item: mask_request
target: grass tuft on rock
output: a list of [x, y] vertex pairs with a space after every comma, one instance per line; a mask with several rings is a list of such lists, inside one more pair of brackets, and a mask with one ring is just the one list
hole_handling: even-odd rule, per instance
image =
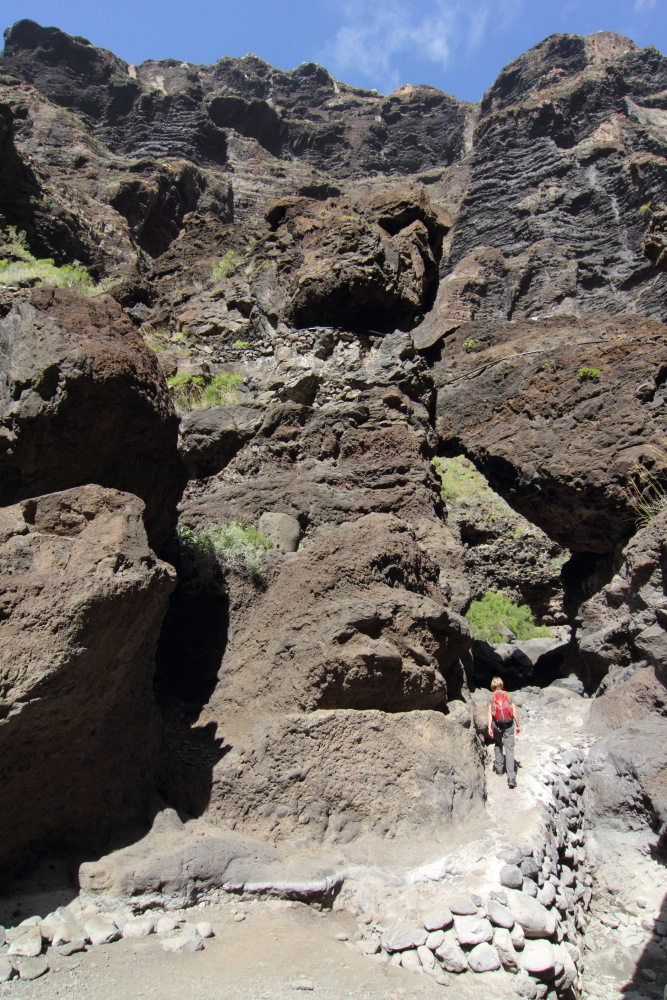
[[167, 384], [170, 388], [177, 412], [182, 413], [228, 403], [235, 399], [235, 388], [243, 380], [239, 374], [223, 373], [212, 378], [203, 375], [186, 372], [179, 372], [167, 377]]
[[110, 282], [95, 282], [85, 267], [77, 262], [73, 264], [56, 265], [52, 258], [37, 259], [28, 249], [26, 234], [9, 226], [8, 237], [0, 246], [0, 255], [8, 255], [0, 258], [0, 285], [11, 286], [48, 284], [63, 288], [71, 288], [86, 296], [101, 294], [108, 289]]
[[180, 575], [184, 588], [193, 593], [225, 593], [224, 569], [244, 569], [253, 574], [259, 572], [264, 555], [272, 546], [272, 541], [253, 526], [234, 521], [227, 523], [210, 525], [198, 534], [186, 529], [180, 530], [178, 534], [180, 561]]

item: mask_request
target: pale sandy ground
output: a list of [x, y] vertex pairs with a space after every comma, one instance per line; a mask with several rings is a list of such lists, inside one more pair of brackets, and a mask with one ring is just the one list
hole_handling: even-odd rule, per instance
[[[445, 989], [428, 976], [377, 964], [334, 936], [340, 932], [355, 933], [356, 921], [348, 914], [320, 913], [298, 903], [293, 907], [252, 905], [244, 907], [247, 915], [242, 924], [231, 920], [228, 907], [207, 907], [200, 914], [213, 923], [218, 935], [207, 941], [204, 952], [174, 955], [163, 952], [155, 936], [136, 942], [124, 940], [60, 961], [60, 970], [31, 983], [13, 981], [0, 987], [1, 995], [32, 1000], [182, 1000], [296, 1000], [313, 996], [313, 1000], [337, 1000], [350, 997], [360, 1000], [387, 1000], [451, 998], [512, 997], [499, 975], [477, 976], [474, 984]], [[304, 978], [313, 990], [295, 988]]]
[[[388, 966], [360, 954], [353, 943], [336, 940], [336, 934], [346, 933], [352, 940], [359, 924], [350, 912], [322, 912], [304, 905], [281, 902], [240, 901], [234, 898], [222, 904], [204, 906], [188, 912], [189, 921], [210, 920], [217, 936], [206, 941], [205, 951], [191, 954], [166, 954], [155, 935], [140, 941], [123, 940], [67, 958], [57, 957], [54, 971], [33, 982], [14, 981], [0, 986], [0, 995], [29, 1000], [221, 1000], [296, 1000], [300, 997], [327, 1000], [354, 997], [363, 1000], [427, 1000], [450, 997], [457, 1000], [517, 1000], [504, 972], [451, 978], [447, 989], [430, 977]], [[485, 881], [490, 857], [501, 843], [520, 838], [542, 790], [540, 772], [561, 741], [577, 737], [586, 703], [569, 701], [549, 707], [548, 715], [523, 719], [523, 734], [518, 738], [517, 757], [520, 761], [518, 789], [509, 791], [505, 780], [491, 774], [491, 756], [486, 770], [489, 790], [488, 823], [477, 823], [468, 831], [458, 831], [450, 847], [461, 860], [468, 882]], [[60, 888], [41, 898], [18, 896], [0, 898], [0, 921], [9, 925], [36, 911], [41, 915], [70, 900]], [[385, 860], [395, 859], [400, 845], [393, 843]], [[420, 861], [437, 861], [438, 852]], [[304, 979], [313, 989], [298, 988]]]

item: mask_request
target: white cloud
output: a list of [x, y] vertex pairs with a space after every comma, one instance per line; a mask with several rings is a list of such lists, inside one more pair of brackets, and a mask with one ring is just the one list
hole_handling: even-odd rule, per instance
[[[489, 31], [512, 20], [521, 10], [525, 0], [426, 0], [348, 0], [340, 5], [342, 24], [322, 55], [324, 61], [338, 76], [353, 71], [384, 90], [391, 90], [401, 83], [400, 56], [415, 55], [444, 69], [450, 64], [452, 53], [459, 50], [470, 51], [478, 47]], [[635, 0], [644, 4], [654, 0]]]
[[638, 13], [647, 12], [652, 10], [656, 5], [656, 0], [635, 0], [634, 5], [634, 11]]

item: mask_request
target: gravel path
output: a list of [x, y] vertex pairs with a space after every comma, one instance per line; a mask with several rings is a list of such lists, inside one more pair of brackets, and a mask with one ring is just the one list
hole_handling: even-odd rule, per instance
[[[210, 920], [216, 936], [206, 941], [205, 951], [189, 954], [166, 954], [155, 934], [139, 941], [124, 940], [66, 958], [54, 955], [54, 969], [47, 975], [30, 983], [14, 981], [0, 986], [0, 994], [30, 1000], [134, 1000], [154, 997], [163, 1000], [288, 1000], [308, 995], [325, 1000], [354, 997], [364, 1000], [447, 997], [435, 979], [383, 964], [359, 953], [354, 939], [360, 937], [356, 916], [346, 911], [322, 912], [298, 903], [231, 900], [220, 904], [203, 906], [187, 912], [188, 921]], [[578, 698], [564, 698], [546, 706], [535, 697], [522, 710], [522, 734], [517, 737], [518, 787], [510, 791], [504, 778], [492, 774], [490, 751], [487, 770], [488, 796], [486, 821], [457, 832], [444, 867], [454, 859], [460, 874], [449, 881], [475, 888], [495, 879], [496, 853], [501, 846], [530, 837], [544, 789], [540, 776], [546, 764], [564, 744], [581, 739], [581, 724], [588, 703]], [[456, 1000], [516, 999], [503, 973], [491, 973], [452, 978]], [[44, 899], [12, 896], [0, 900], [0, 920], [8, 924], [37, 911], [42, 914], [69, 900], [52, 887], [43, 884]], [[382, 870], [388, 879], [414, 893], [415, 883], [430, 881], [421, 877], [427, 869], [437, 870], [444, 860], [436, 855], [416, 869], [398, 865], [372, 866], [374, 880]], [[390, 846], [396, 859], [396, 843]]]

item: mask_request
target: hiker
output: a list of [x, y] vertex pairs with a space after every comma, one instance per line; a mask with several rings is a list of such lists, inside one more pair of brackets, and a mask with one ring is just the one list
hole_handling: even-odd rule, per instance
[[520, 733], [519, 720], [516, 706], [510, 700], [504, 688], [504, 681], [499, 677], [493, 677], [490, 686], [490, 694], [488, 706], [488, 735], [494, 742], [494, 751], [495, 755], [494, 770], [496, 774], [507, 773], [508, 783], [509, 788], [516, 788], [516, 775], [514, 755], [514, 735]]

